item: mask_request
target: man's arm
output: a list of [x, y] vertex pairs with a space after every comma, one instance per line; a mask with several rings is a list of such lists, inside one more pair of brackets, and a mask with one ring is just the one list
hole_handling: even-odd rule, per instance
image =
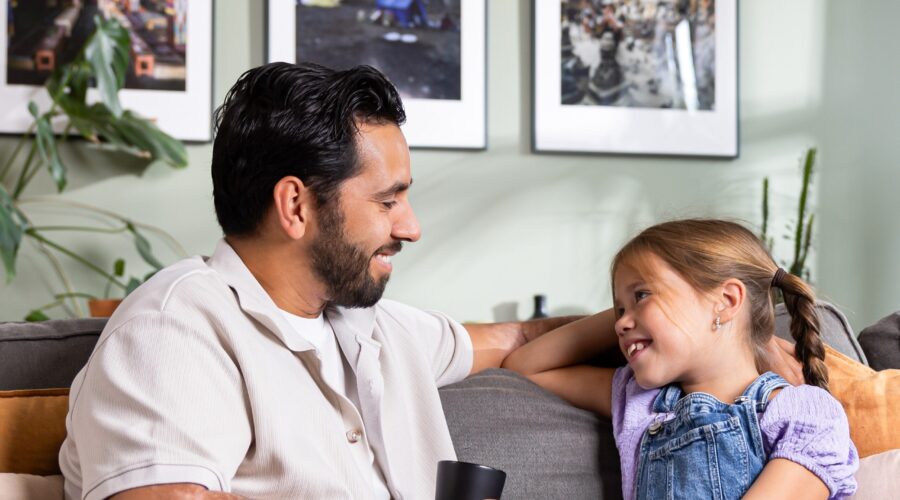
[[[473, 344], [474, 358], [470, 375], [489, 368], [499, 368], [511, 352], [549, 331], [557, 329], [565, 325], [581, 323], [597, 316], [586, 317], [580, 316], [570, 316], [549, 318], [519, 322], [512, 322], [485, 324], [464, 324]], [[609, 345], [615, 344], [615, 333], [610, 329], [612, 343]]]
[[178, 484], [156, 485], [136, 488], [124, 491], [110, 497], [110, 500], [226, 500], [238, 500], [243, 498], [229, 493], [210, 491], [200, 485], [185, 483]]

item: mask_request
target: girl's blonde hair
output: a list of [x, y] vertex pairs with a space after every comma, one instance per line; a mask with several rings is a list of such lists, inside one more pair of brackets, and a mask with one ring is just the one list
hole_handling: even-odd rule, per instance
[[754, 234], [739, 224], [730, 221], [710, 219], [688, 219], [662, 223], [646, 229], [624, 246], [616, 255], [612, 264], [612, 275], [623, 263], [642, 269], [641, 261], [650, 254], [660, 258], [697, 291], [703, 293], [711, 292], [729, 278], [736, 278], [745, 285], [750, 309], [750, 342], [753, 347], [756, 366], [761, 372], [768, 369], [766, 346], [774, 334], [774, 286], [781, 289], [787, 309], [791, 317], [790, 332], [796, 342], [795, 355], [802, 364], [806, 383], [828, 389], [828, 375], [824, 360], [824, 345], [821, 339], [819, 320], [815, 310], [815, 296], [811, 287], [799, 277], [781, 271], [777, 284], [772, 282], [779, 268]]

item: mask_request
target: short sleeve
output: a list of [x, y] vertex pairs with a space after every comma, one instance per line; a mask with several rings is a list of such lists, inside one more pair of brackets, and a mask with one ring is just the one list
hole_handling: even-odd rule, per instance
[[848, 421], [845, 413], [839, 402], [823, 389], [807, 385], [784, 388], [768, 405], [760, 420], [760, 426], [768, 454], [768, 460], [780, 458], [789, 460], [805, 467], [822, 480], [828, 488], [832, 499], [851, 495], [856, 489], [856, 482], [854, 478], [859, 462], [857, 451], [850, 438]]
[[435, 381], [439, 388], [462, 380], [470, 374], [473, 363], [473, 346], [467, 330], [462, 325], [442, 313], [435, 311], [423, 311], [401, 303], [385, 299], [378, 303], [381, 310], [403, 326], [409, 332], [412, 339], [420, 344], [425, 353], [433, 372]]
[[61, 465], [65, 466], [66, 457], [77, 458], [83, 496], [88, 499], [102, 499], [126, 489], [155, 484], [186, 482], [200, 484], [211, 490], [230, 491], [230, 482], [251, 444], [251, 431], [240, 371], [213, 330], [201, 332], [191, 327], [188, 320], [164, 313], [155, 312], [136, 316], [101, 338], [88, 364], [73, 386], [66, 446], [77, 448], [77, 453], [67, 453], [65, 446], [61, 454]]

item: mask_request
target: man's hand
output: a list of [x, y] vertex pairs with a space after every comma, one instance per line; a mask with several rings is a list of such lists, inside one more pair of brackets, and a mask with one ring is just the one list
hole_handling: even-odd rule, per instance
[[171, 500], [239, 500], [243, 498], [229, 493], [209, 491], [204, 487], [197, 484], [183, 483], [176, 484], [156, 485], [135, 488], [121, 492], [111, 497], [111, 500], [160, 500], [164, 499]]
[[487, 324], [468, 323], [464, 325], [472, 340], [474, 355], [473, 365], [470, 375], [489, 368], [499, 368], [508, 355], [514, 350], [531, 341], [548, 331], [581, 318], [580, 316], [566, 316], [519, 322], [493, 323]]
[[766, 346], [767, 356], [771, 370], [779, 375], [792, 385], [796, 386], [804, 383], [801, 363], [796, 359], [795, 354], [794, 345], [788, 341], [774, 335]]

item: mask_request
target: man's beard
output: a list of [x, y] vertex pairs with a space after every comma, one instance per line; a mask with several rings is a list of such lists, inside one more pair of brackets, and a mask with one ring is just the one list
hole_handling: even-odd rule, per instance
[[389, 279], [389, 274], [376, 281], [369, 273], [370, 262], [375, 253], [386, 251], [400, 252], [402, 244], [399, 240], [379, 248], [374, 253], [369, 253], [362, 248], [348, 241], [344, 229], [344, 218], [337, 207], [336, 200], [320, 208], [320, 234], [312, 243], [310, 249], [312, 260], [313, 272], [326, 284], [330, 304], [352, 308], [362, 308], [374, 306], [381, 298]]

